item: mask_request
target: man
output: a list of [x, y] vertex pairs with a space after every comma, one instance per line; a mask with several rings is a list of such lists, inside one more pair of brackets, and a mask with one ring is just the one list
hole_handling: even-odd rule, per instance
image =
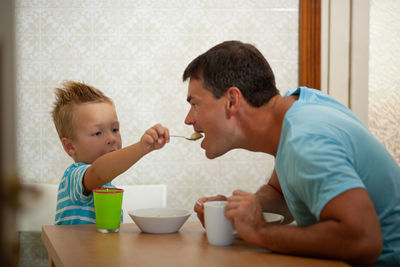
[[[184, 123], [194, 126], [194, 130], [205, 134], [201, 146], [209, 159], [217, 158], [232, 149], [238, 148], [267, 153], [275, 157], [275, 169], [268, 183], [263, 185], [254, 195], [237, 189], [228, 200], [225, 211], [227, 217], [235, 226], [238, 233], [244, 240], [276, 252], [297, 255], [320, 257], [342, 260], [355, 265], [377, 265], [393, 266], [400, 265], [400, 167], [355, 115], [349, 109], [322, 92], [302, 87], [288, 93], [282, 97], [276, 87], [273, 73], [267, 61], [254, 46], [236, 41], [228, 41], [215, 46], [192, 61], [184, 71], [183, 81], [189, 80], [187, 100], [191, 106]], [[262, 211], [276, 212], [284, 215], [287, 223], [295, 219], [298, 226], [288, 225], [270, 226], [262, 219]], [[194, 209], [203, 224], [203, 205], [195, 205]], [[199, 203], [225, 198], [224, 196], [200, 198]]]

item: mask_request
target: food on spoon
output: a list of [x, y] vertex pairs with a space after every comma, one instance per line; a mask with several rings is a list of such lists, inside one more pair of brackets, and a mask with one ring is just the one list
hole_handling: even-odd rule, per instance
[[202, 138], [203, 136], [201, 133], [197, 132], [196, 132], [192, 134], [190, 138], [191, 139], [196, 140]]

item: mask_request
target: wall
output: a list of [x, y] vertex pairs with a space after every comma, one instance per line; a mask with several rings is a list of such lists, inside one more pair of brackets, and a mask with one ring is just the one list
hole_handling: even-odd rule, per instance
[[323, 0], [322, 4], [321, 47], [321, 86], [323, 90], [350, 108], [369, 128], [376, 137], [388, 150], [400, 165], [400, 129], [399, 125], [400, 117], [399, 105], [400, 101], [400, 80], [398, 76], [400, 65], [398, 56], [400, 48], [398, 47], [400, 23], [397, 15], [400, 10], [400, 2], [393, 0]]
[[369, 1], [361, 0], [323, 0], [321, 6], [321, 90], [327, 93], [348, 107], [366, 124], [368, 123], [368, 64], [369, 22]]
[[371, 0], [370, 19], [370, 52], [369, 69], [370, 73], [369, 80], [369, 107], [368, 111], [369, 121], [369, 128], [374, 134], [392, 154], [400, 165], [400, 80], [399, 76], [400, 70], [400, 49], [399, 45], [400, 39], [400, 21], [398, 17], [400, 10], [400, 2], [395, 0]]
[[[24, 182], [39, 183], [58, 183], [64, 171], [72, 161], [63, 151], [49, 114], [53, 100], [53, 89], [66, 79], [80, 80], [99, 88], [114, 99], [121, 124], [121, 134], [125, 145], [136, 142], [145, 130], [159, 122], [170, 128], [171, 134], [190, 135], [193, 130], [182, 122], [190, 106], [186, 102], [187, 85], [181, 82], [182, 71], [192, 59], [212, 46], [225, 40], [236, 39], [255, 44], [267, 58], [275, 72], [278, 87], [282, 93], [297, 86], [298, 76], [298, 0], [273, 1], [233, 0], [211, 1], [183, 0], [158, 1], [136, 0], [129, 1], [93, 0], [66, 1], [62, 0], [16, 0], [17, 76], [17, 148], [19, 169]], [[232, 151], [216, 160], [207, 160], [199, 143], [173, 139], [165, 148], [148, 155], [115, 181], [120, 184], [145, 184], [164, 183], [168, 185], [168, 206], [190, 209], [198, 197], [220, 193], [228, 195], [236, 188], [254, 191], [269, 177], [273, 167], [273, 158], [266, 155], [238, 150]], [[34, 262], [36, 267], [45, 264], [45, 253], [39, 246], [38, 236], [26, 235], [24, 239], [24, 266]]]

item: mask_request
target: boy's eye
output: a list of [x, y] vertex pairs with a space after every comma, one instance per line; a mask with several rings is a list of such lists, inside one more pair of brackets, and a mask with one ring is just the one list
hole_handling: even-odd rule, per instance
[[112, 132], [113, 131], [114, 132], [118, 132], [119, 130], [119, 128], [113, 128]]
[[101, 132], [99, 131], [95, 133], [94, 132], [93, 136], [97, 136], [101, 135]]

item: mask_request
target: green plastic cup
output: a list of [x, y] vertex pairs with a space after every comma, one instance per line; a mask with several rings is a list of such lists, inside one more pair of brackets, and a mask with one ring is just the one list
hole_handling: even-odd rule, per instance
[[123, 189], [113, 188], [99, 188], [99, 189], [93, 189], [96, 220], [97, 230], [102, 233], [118, 232], [120, 226], [122, 203], [123, 193]]

